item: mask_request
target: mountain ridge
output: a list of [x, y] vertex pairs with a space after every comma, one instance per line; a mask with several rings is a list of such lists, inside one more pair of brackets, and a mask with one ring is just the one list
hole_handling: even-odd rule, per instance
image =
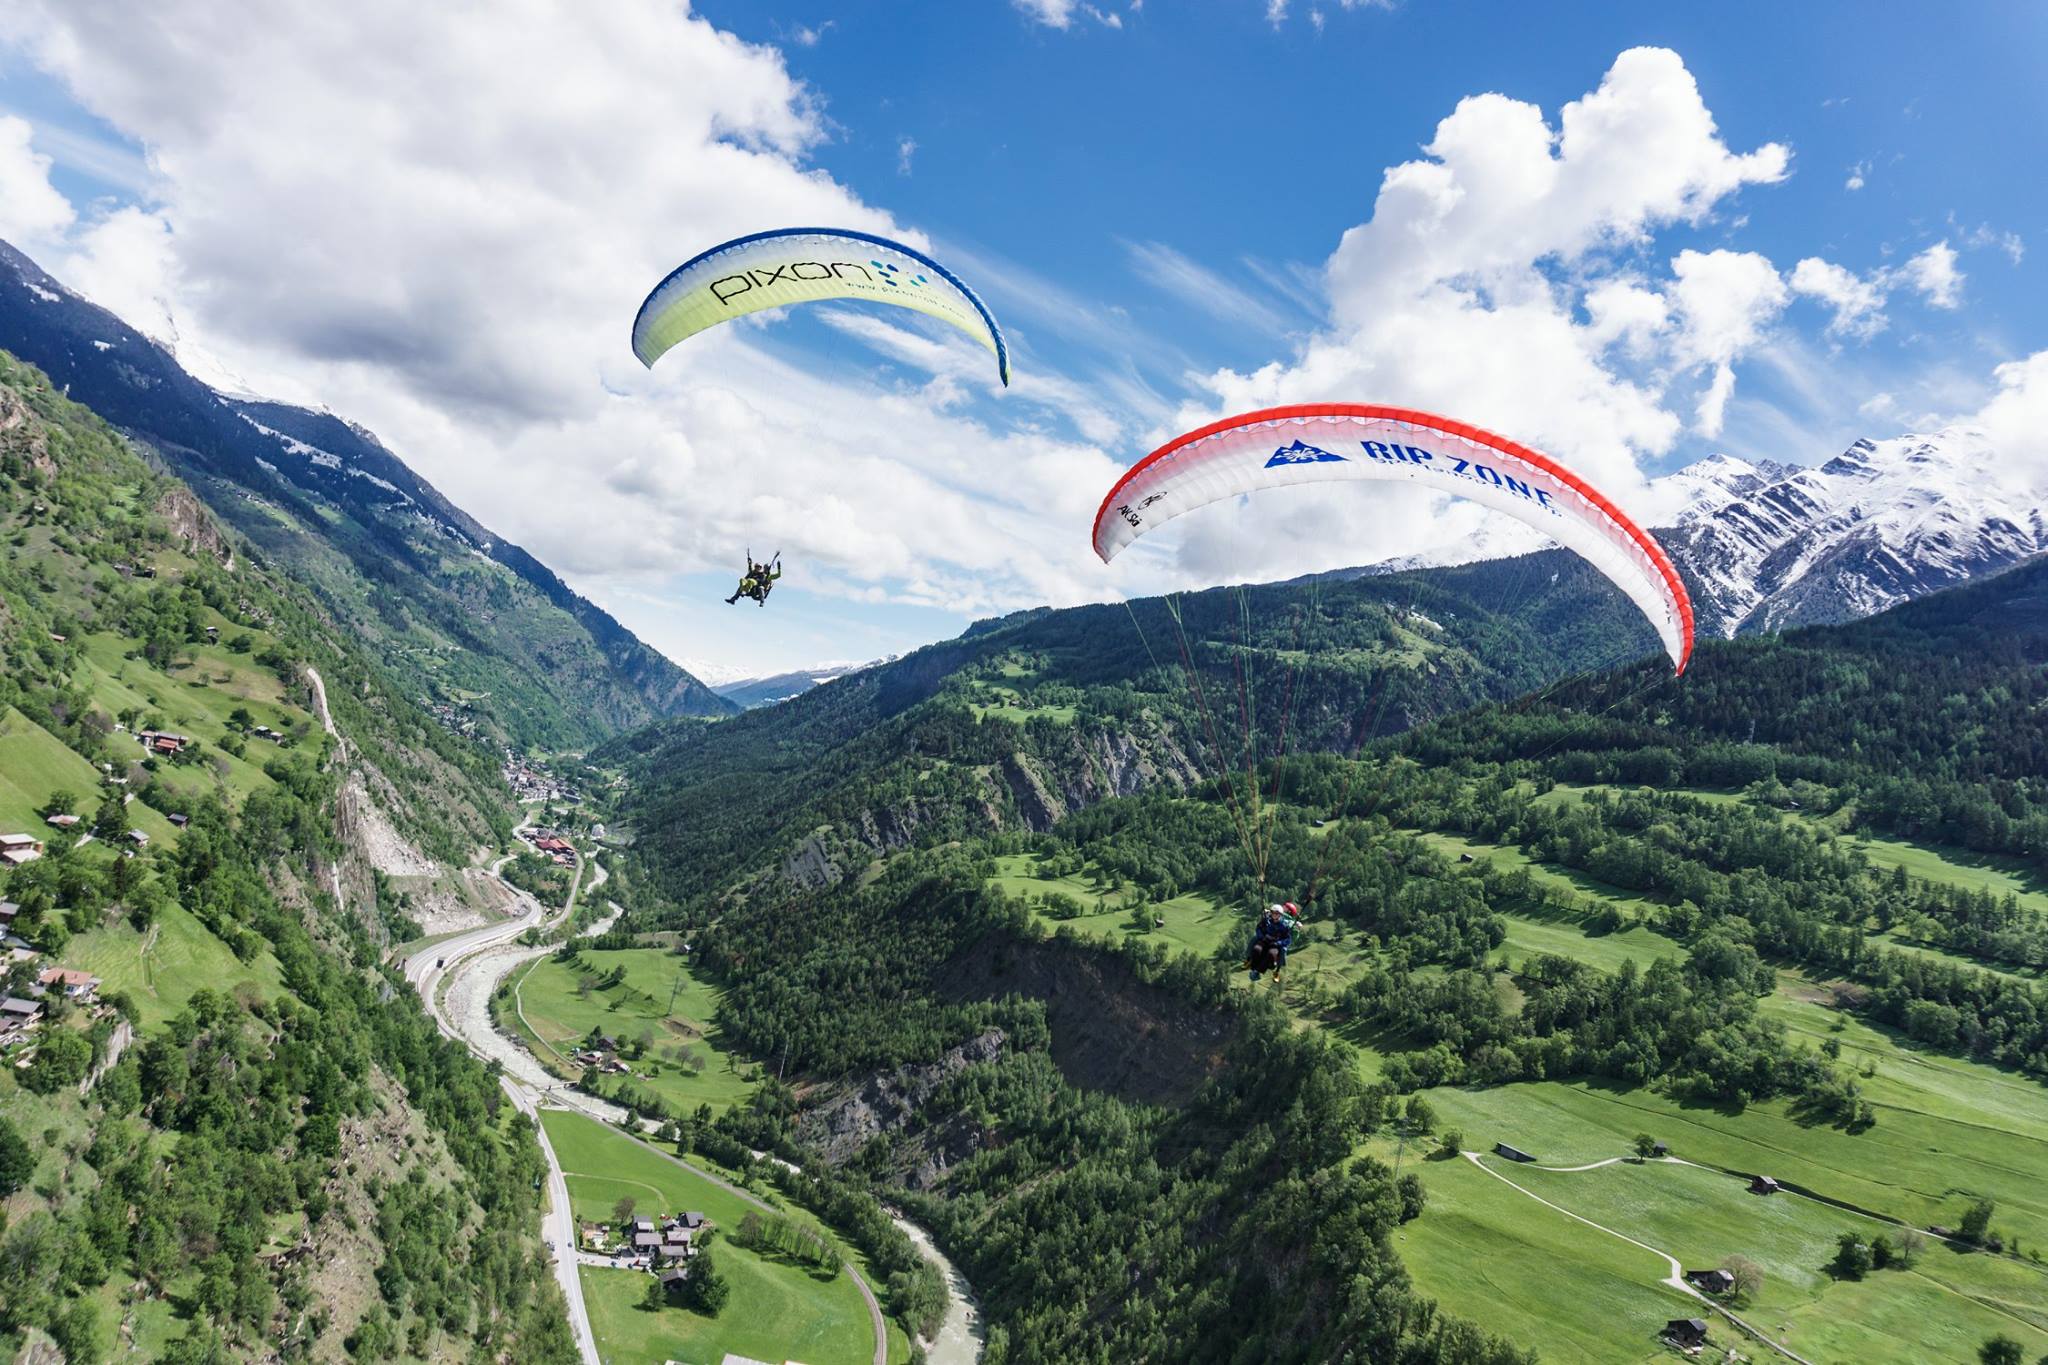
[[[0, 347], [36, 364], [65, 392], [159, 454], [229, 525], [312, 581], [330, 610], [385, 649], [417, 688], [439, 702], [484, 709], [510, 742], [564, 748], [589, 744], [668, 715], [724, 716], [737, 709], [569, 587], [528, 552], [483, 527], [363, 429], [334, 415], [266, 400], [225, 397], [184, 370], [161, 346], [67, 288], [13, 246], [0, 241]], [[502, 576], [478, 569], [477, 560], [496, 566]]]

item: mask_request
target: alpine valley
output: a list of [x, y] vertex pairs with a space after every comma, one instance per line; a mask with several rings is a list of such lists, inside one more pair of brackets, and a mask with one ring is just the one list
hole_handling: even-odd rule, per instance
[[[1668, 544], [1695, 596], [1702, 639], [1682, 678], [1609, 582], [1561, 551], [1008, 615], [892, 660], [706, 686], [414, 476], [397, 454], [339, 416], [211, 391], [149, 341], [7, 248], [0, 259], [0, 789], [8, 995], [0, 1085], [0, 1348], [18, 1360], [260, 1360], [1367, 1361], [1423, 1365], [1662, 1360], [1694, 1329], [1739, 1360], [1967, 1361], [1993, 1336], [2048, 1349], [2048, 533], [2041, 490], [1990, 480], [1997, 453], [1968, 428], [1862, 442], [1809, 469], [1714, 458], [1667, 477]], [[1305, 909], [1285, 971], [1253, 981], [1241, 966], [1254, 907], [1282, 899]]]

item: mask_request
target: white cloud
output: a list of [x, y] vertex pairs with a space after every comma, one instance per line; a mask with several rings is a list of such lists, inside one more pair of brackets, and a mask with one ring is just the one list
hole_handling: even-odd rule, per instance
[[1283, 24], [1288, 13], [1289, 0], [1267, 0], [1265, 12], [1265, 18], [1268, 23], [1276, 27]]
[[1787, 301], [1787, 288], [1770, 261], [1761, 254], [1720, 249], [1704, 253], [1686, 248], [1672, 261], [1675, 282], [1671, 292], [1681, 322], [1674, 342], [1681, 361], [1724, 366], [1755, 345]]
[[914, 156], [918, 148], [918, 142], [913, 138], [906, 136], [899, 138], [897, 146], [897, 170], [899, 175], [908, 176], [912, 174]]
[[1070, 26], [1079, 0], [1012, 0], [1014, 7], [1034, 22], [1057, 29], [1064, 29]]
[[1950, 225], [1960, 231], [1964, 247], [1975, 250], [1993, 247], [2005, 254], [2011, 264], [2017, 266], [2022, 262], [2025, 250], [2023, 239], [2016, 232], [1998, 229], [1987, 223], [1981, 223], [1975, 228], [1962, 231], [1952, 212], [1949, 216]]
[[1871, 168], [1871, 163], [1867, 160], [1856, 163], [1851, 167], [1845, 182], [1845, 189], [1852, 192], [1862, 189], [1867, 182], [1867, 176]]
[[[1789, 153], [1773, 144], [1740, 154], [1724, 144], [1689, 72], [1671, 52], [1640, 48], [1620, 55], [1595, 91], [1565, 106], [1553, 127], [1536, 106], [1495, 93], [1467, 97], [1440, 123], [1422, 158], [1387, 170], [1368, 221], [1348, 230], [1327, 265], [1331, 321], [1291, 358], [1247, 373], [1219, 370], [1204, 380], [1209, 396], [1176, 416], [1187, 424], [1246, 408], [1330, 398], [1391, 402], [1448, 412], [1554, 451], [1627, 502], [1643, 490], [1640, 461], [1669, 450], [1685, 426], [1664, 401], [1679, 376], [1707, 370], [1718, 398], [1702, 417], [1719, 421], [1736, 363], [1784, 302], [1784, 286], [1764, 258], [1733, 252], [1683, 252], [1660, 279], [1645, 272], [1654, 233], [1669, 224], [1702, 222], [1742, 186], [1782, 179]], [[1253, 572], [1329, 567], [1301, 561], [1305, 549], [1339, 562], [1395, 554], [1441, 552], [1473, 534], [1465, 512], [1377, 495], [1371, 506], [1397, 509], [1332, 544], [1305, 534], [1242, 542], [1273, 547]], [[1215, 527], [1184, 542], [1191, 566], [1240, 524], [1269, 525], [1270, 509], [1214, 509]]]
[[1845, 267], [1811, 256], [1798, 262], [1789, 280], [1794, 293], [1818, 299], [1832, 310], [1827, 330], [1831, 335], [1867, 340], [1887, 325], [1883, 309], [1886, 300], [1882, 272], [1877, 278], [1864, 279]]
[[66, 233], [77, 217], [71, 204], [52, 187], [48, 178], [53, 159], [34, 148], [32, 127], [27, 121], [15, 116], [0, 116], [0, 236], [31, 250]]
[[791, 32], [791, 39], [796, 45], [807, 48], [816, 47], [826, 34], [837, 25], [837, 20], [828, 20], [815, 26], [798, 26]]
[[1998, 366], [1992, 374], [1998, 390], [1984, 408], [1966, 421], [1985, 430], [2005, 469], [2038, 489], [2048, 489], [2048, 349]]
[[1930, 306], [1951, 311], [1960, 306], [1962, 285], [1965, 278], [1957, 267], [1957, 252], [1944, 240], [1930, 246], [1908, 261], [1902, 271], [1903, 281], [1924, 295]]
[[[745, 44], [658, 0], [566, 9], [547, 0], [511, 0], [496, 22], [409, 0], [365, 0], [341, 10], [308, 0], [252, 26], [201, 0], [167, 0], [140, 13], [116, 4], [16, 0], [8, 30], [96, 116], [146, 147], [161, 180], [150, 202], [70, 228], [44, 259], [62, 279], [162, 336], [207, 374], [359, 419], [480, 520], [611, 599], [672, 594], [676, 574], [724, 568], [744, 543], [781, 538], [793, 570], [817, 592], [943, 602], [964, 613], [1081, 600], [1106, 590], [1096, 561], [1078, 532], [1119, 465], [1099, 448], [1129, 421], [1101, 392], [1132, 381], [1113, 372], [1090, 389], [1035, 372], [994, 398], [990, 357], [973, 350], [976, 368], [914, 314], [798, 359], [763, 338], [796, 328], [778, 317], [711, 331], [645, 372], [627, 348], [628, 322], [647, 288], [697, 246], [778, 224], [822, 221], [925, 240], [806, 161], [826, 131], [811, 96], [771, 49]], [[0, 165], [0, 212], [62, 230], [66, 208], [10, 124], [14, 160]], [[932, 375], [920, 385], [878, 375], [869, 346]], [[1003, 311], [1003, 285], [944, 252]]]

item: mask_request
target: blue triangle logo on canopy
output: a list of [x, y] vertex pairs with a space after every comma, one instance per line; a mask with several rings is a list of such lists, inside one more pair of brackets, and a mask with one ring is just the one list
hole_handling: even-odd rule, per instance
[[1331, 462], [1347, 462], [1345, 457], [1296, 439], [1291, 446], [1277, 449], [1265, 464], [1266, 469], [1286, 465]]

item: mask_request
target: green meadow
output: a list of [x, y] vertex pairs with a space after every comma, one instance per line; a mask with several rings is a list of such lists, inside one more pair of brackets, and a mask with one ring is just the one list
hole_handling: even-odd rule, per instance
[[[541, 1118], [566, 1177], [577, 1220], [608, 1222], [620, 1197], [634, 1198], [637, 1216], [693, 1210], [702, 1212], [721, 1230], [710, 1250], [732, 1296], [716, 1319], [679, 1307], [643, 1308], [649, 1276], [642, 1272], [585, 1265], [581, 1274], [601, 1357], [621, 1365], [659, 1365], [668, 1360], [717, 1363], [728, 1351], [764, 1361], [802, 1360], [810, 1365], [866, 1365], [873, 1359], [874, 1335], [866, 1306], [850, 1276], [842, 1269], [828, 1275], [734, 1245], [729, 1235], [754, 1206], [689, 1169], [580, 1114], [547, 1109]], [[889, 1357], [892, 1362], [908, 1359], [908, 1341], [892, 1330]], [[763, 1193], [763, 1201], [781, 1208], [781, 1197]]]
[[[512, 977], [513, 998], [499, 1007], [500, 1018], [523, 1033], [537, 1055], [572, 1077], [580, 1072], [568, 1057], [593, 1028], [627, 1043], [645, 1037], [651, 1042], [644, 1057], [628, 1060], [635, 1084], [656, 1094], [673, 1108], [688, 1111], [707, 1103], [716, 1113], [743, 1101], [754, 1091], [753, 1067], [729, 1050], [712, 1021], [718, 1002], [718, 990], [690, 975], [682, 958], [662, 948], [583, 949], [584, 968], [543, 957]], [[595, 983], [620, 966], [626, 970], [622, 984], [601, 989]]]
[[178, 1013], [200, 987], [234, 994], [250, 988], [268, 1000], [284, 993], [281, 968], [267, 945], [251, 963], [240, 962], [226, 945], [177, 904], [166, 904], [147, 930], [137, 931], [124, 918], [71, 938], [60, 956], [61, 965], [89, 972], [103, 980], [103, 990], [128, 992], [136, 1007], [142, 1032], [149, 1033]]

